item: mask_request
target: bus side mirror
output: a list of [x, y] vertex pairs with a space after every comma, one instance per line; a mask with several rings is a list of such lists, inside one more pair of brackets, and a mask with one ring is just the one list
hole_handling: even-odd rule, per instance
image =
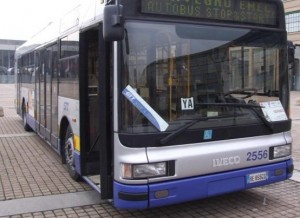
[[121, 5], [106, 5], [104, 9], [103, 34], [104, 40], [109, 41], [120, 41], [124, 39], [124, 27], [123, 10], [123, 6]]

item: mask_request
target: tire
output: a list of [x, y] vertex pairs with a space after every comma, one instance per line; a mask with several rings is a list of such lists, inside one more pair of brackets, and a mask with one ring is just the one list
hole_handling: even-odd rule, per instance
[[75, 161], [74, 153], [75, 149], [74, 146], [73, 133], [69, 125], [68, 127], [65, 136], [64, 146], [63, 144], [65, 162], [67, 166], [70, 177], [74, 180], [77, 181], [80, 179], [80, 175], [76, 172]]
[[32, 131], [32, 130], [28, 123], [27, 122], [27, 111], [25, 106], [23, 103], [22, 112], [22, 117], [24, 130], [28, 132]]

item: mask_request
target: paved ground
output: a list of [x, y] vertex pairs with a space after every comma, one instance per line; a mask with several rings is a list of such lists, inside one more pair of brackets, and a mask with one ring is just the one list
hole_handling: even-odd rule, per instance
[[33, 133], [24, 132], [21, 119], [16, 113], [14, 107], [14, 86], [0, 84], [0, 106], [4, 107], [4, 117], [0, 117], [0, 217], [11, 217], [15, 218], [22, 217], [116, 217], [237, 217], [300, 217], [300, 102], [300, 92], [292, 92], [291, 113], [293, 120], [293, 131], [294, 143], [293, 154], [296, 168], [293, 178], [287, 181], [267, 186], [207, 199], [171, 206], [142, 211], [131, 211], [115, 209], [110, 203], [101, 201], [98, 194], [83, 182], [75, 182], [69, 178], [66, 168], [61, 164], [58, 155], [51, 149], [37, 136]]

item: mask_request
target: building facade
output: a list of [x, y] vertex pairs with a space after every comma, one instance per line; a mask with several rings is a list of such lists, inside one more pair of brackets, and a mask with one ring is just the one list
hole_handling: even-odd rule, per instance
[[[9, 69], [14, 67], [14, 54], [17, 47], [18, 47], [25, 42], [24, 41], [18, 40], [8, 40], [0, 39], [0, 68], [3, 69]], [[1, 75], [1, 71], [0, 73]]]
[[283, 0], [284, 5], [285, 9], [286, 24], [286, 28], [288, 35], [288, 40], [292, 41], [295, 45], [299, 45], [299, 46], [296, 46], [295, 55], [295, 64], [289, 69], [291, 69], [290, 73], [291, 77], [290, 76], [291, 81], [290, 86], [291, 90], [295, 90], [300, 91], [300, 64], [299, 60], [300, 58], [300, 0]]
[[[288, 39], [294, 43], [300, 45], [300, 0], [284, 0], [283, 2], [284, 4], [286, 16], [286, 27], [288, 34]], [[300, 59], [300, 47], [297, 47], [296, 52], [296, 58]]]
[[14, 66], [14, 56], [16, 48], [18, 47], [26, 41], [16, 40], [10, 40], [0, 39], [0, 83], [13, 83], [15, 78], [14, 73], [15, 75]]
[[286, 16], [286, 26], [288, 34], [288, 38], [296, 44], [300, 44], [300, 0], [285, 0], [284, 3], [285, 10]]

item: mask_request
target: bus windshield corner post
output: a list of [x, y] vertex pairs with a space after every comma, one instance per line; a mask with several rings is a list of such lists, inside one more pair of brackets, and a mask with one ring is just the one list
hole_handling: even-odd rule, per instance
[[123, 10], [123, 6], [121, 5], [108, 5], [104, 7], [104, 12], [103, 31], [103, 36], [106, 41], [119, 41], [123, 40], [124, 36], [124, 29]]

